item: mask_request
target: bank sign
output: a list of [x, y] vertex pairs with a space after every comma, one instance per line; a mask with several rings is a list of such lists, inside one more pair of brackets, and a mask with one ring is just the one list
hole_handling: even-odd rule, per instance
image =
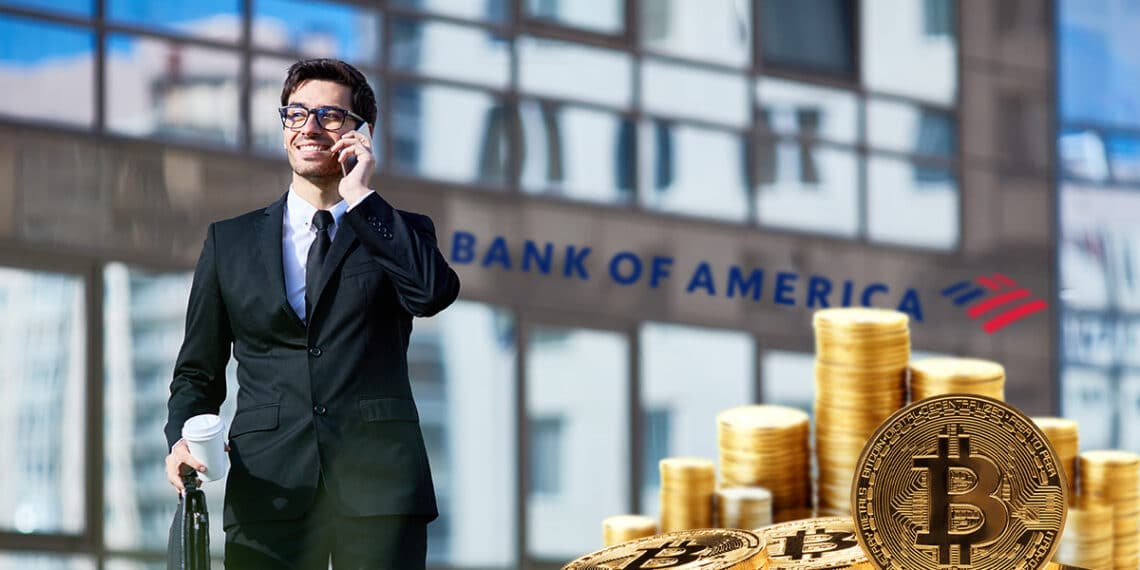
[[[881, 282], [858, 284], [851, 280], [837, 280], [821, 275], [805, 275], [787, 271], [767, 272], [762, 268], [731, 265], [724, 269], [716, 269], [706, 260], [689, 267], [679, 267], [672, 256], [645, 256], [629, 251], [620, 251], [606, 257], [597, 255], [589, 246], [565, 245], [558, 248], [551, 242], [539, 243], [530, 239], [511, 245], [503, 235], [481, 243], [475, 234], [458, 229], [453, 234], [448, 252], [452, 265], [476, 265], [484, 268], [554, 276], [575, 280], [607, 279], [620, 286], [638, 286], [656, 289], [673, 282], [679, 283], [687, 294], [730, 298], [747, 298], [753, 301], [808, 308], [892, 306], [916, 322], [923, 322], [923, 302], [917, 288], [892, 286]], [[1047, 308], [1048, 303], [1001, 273], [995, 273], [949, 284], [939, 291], [940, 297], [960, 308], [972, 319], [979, 320], [984, 331], [990, 335], [1015, 322]]]

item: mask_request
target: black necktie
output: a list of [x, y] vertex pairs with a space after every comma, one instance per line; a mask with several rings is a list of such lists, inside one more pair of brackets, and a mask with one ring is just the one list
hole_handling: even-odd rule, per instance
[[311, 318], [323, 265], [331, 245], [331, 239], [328, 231], [335, 221], [332, 215], [328, 210], [319, 210], [313, 215], [312, 224], [316, 231], [316, 237], [309, 249], [306, 264], [306, 288], [305, 292], [306, 304], [306, 317]]

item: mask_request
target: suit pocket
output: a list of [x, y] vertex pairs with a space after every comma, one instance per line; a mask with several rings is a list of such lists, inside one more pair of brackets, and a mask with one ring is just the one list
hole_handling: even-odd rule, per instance
[[276, 430], [278, 426], [280, 405], [276, 404], [268, 404], [242, 410], [237, 413], [231, 423], [230, 439], [249, 432]]
[[357, 262], [350, 265], [346, 265], [342, 270], [342, 277], [346, 277], [379, 271], [383, 268], [380, 263], [374, 260], [369, 259], [362, 262]]
[[369, 422], [395, 421], [414, 422], [419, 422], [418, 412], [413, 400], [403, 399], [386, 398], [382, 399], [361, 400], [359, 404], [364, 421]]

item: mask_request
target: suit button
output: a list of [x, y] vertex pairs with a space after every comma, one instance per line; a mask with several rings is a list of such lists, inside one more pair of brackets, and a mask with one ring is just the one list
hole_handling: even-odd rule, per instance
[[327, 408], [321, 405], [317, 405], [313, 407], [313, 411], [318, 415], [323, 416], [327, 414]]
[[309, 349], [309, 354], [314, 357], [319, 357], [321, 356], [323, 352], [321, 348], [319, 347], [313, 347]]

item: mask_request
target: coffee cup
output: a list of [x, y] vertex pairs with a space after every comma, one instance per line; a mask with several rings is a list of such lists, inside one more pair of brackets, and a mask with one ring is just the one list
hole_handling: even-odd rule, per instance
[[206, 467], [206, 472], [197, 474], [203, 481], [215, 481], [224, 478], [228, 470], [229, 462], [224, 440], [225, 428], [224, 423], [218, 415], [212, 414], [202, 414], [189, 418], [184, 424], [182, 430], [182, 437], [187, 443], [191, 455]]

